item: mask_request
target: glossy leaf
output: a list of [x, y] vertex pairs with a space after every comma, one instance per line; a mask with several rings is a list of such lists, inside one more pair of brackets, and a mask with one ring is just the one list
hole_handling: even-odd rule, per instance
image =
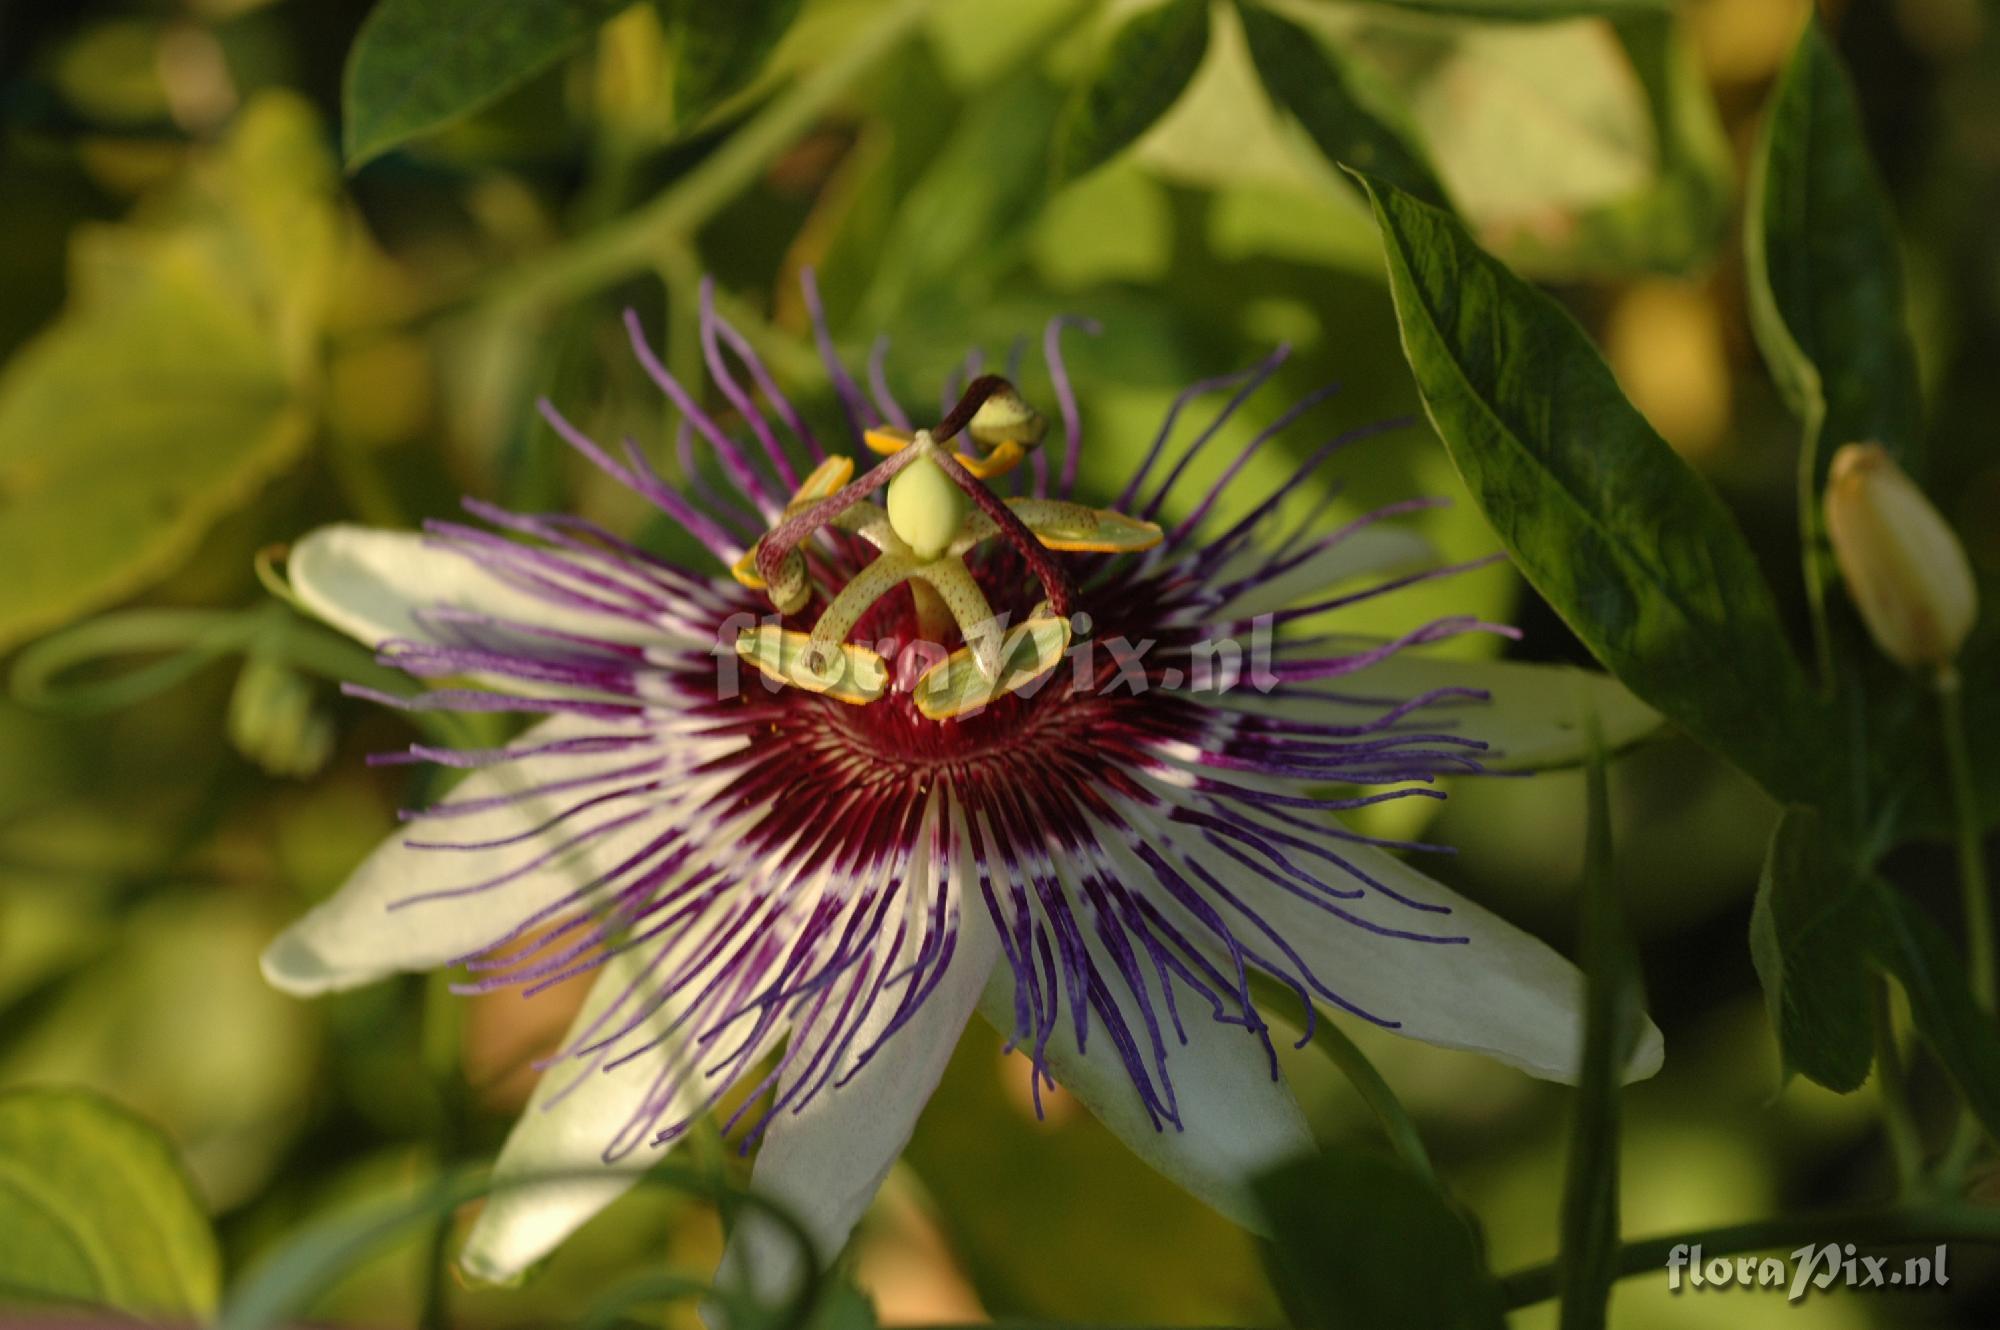
[[1870, 997], [1866, 959], [1874, 901], [1865, 877], [1836, 841], [1826, 819], [1810, 808], [1794, 807], [1785, 811], [1770, 841], [1752, 915], [1750, 946], [1785, 1067], [1839, 1092], [1855, 1090], [1866, 1080], [1872, 1060]]
[[212, 1231], [168, 1142], [157, 1130], [96, 1095], [78, 1091], [35, 1089], [0, 1094], [0, 1298], [92, 1303], [142, 1316], [191, 1321], [204, 1318], [216, 1307], [221, 1263]]
[[1208, 0], [1165, 0], [1127, 19], [1101, 52], [1093, 71], [1071, 100], [1056, 131], [1055, 176], [1066, 181], [1088, 172], [1134, 142], [1166, 112], [1187, 88], [1206, 53], [1209, 37]]
[[763, 0], [759, 3], [717, 3], [713, 0], [668, 0], [666, 7], [674, 49], [672, 97], [675, 123], [684, 128], [693, 126], [711, 110], [752, 82], [798, 14], [803, 0]]
[[1579, 703], [1590, 755], [1586, 765], [1587, 833], [1580, 931], [1586, 1007], [1582, 1065], [1577, 1088], [1562, 1206], [1562, 1241], [1558, 1267], [1562, 1330], [1602, 1330], [1617, 1269], [1619, 1238], [1619, 1141], [1622, 1074], [1644, 1020], [1634, 947], [1626, 924], [1614, 871], [1606, 739], [1601, 722], [1580, 696]]
[[604, 20], [628, 6], [632, 0], [514, 0], [498, 5], [479, 0], [380, 0], [361, 28], [348, 59], [343, 94], [343, 152], [352, 168], [417, 135], [440, 127], [486, 105], [580, 45]]
[[1561, 307], [1478, 249], [1455, 218], [1389, 185], [1363, 177], [1381, 226], [1405, 350], [1430, 416], [1467, 486], [1527, 578], [1608, 668], [1639, 696], [1782, 796], [1812, 798], [1833, 778], [1817, 707], [1782, 631], [1770, 590], [1728, 510], [1627, 401], [1583, 331]]
[[1389, 93], [1366, 76], [1363, 68], [1322, 45], [1310, 32], [1273, 12], [1239, 1], [1237, 8], [1260, 78], [1274, 101], [1292, 114], [1324, 154], [1333, 162], [1366, 171], [1430, 202], [1449, 207], [1447, 196], [1422, 148], [1414, 140], [1412, 130], [1381, 112]]
[[1256, 1180], [1253, 1192], [1274, 1237], [1268, 1255], [1273, 1278], [1295, 1324], [1315, 1327], [1366, 1326], [1373, 1330], [1498, 1330], [1504, 1323], [1497, 1283], [1485, 1268], [1475, 1233], [1439, 1192], [1397, 1161], [1360, 1150], [1341, 1150], [1293, 1162]]

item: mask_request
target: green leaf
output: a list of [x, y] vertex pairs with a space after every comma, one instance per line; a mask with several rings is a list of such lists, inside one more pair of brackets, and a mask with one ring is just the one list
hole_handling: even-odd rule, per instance
[[1825, 533], [1822, 500], [1833, 445], [1874, 440], [1892, 451], [1907, 469], [1917, 470], [1919, 393], [1914, 352], [1906, 321], [1895, 220], [1871, 158], [1850, 81], [1816, 21], [1808, 22], [1777, 86], [1751, 169], [1745, 231], [1747, 284], [1753, 333], [1771, 374], [1803, 428], [1797, 496], [1806, 585], [1816, 633], [1825, 641], [1824, 598], [1836, 575]]
[[662, 0], [674, 48], [672, 102], [676, 126], [692, 127], [717, 106], [750, 84], [797, 16], [803, 0], [760, 0], [756, 2], [718, 3], [714, 0]]
[[1873, 440], [1892, 450], [1907, 469], [1915, 470], [1919, 398], [1914, 354], [1906, 319], [1895, 219], [1868, 149], [1852, 86], [1817, 22], [1809, 22], [1779, 80], [1752, 167], [1747, 213], [1746, 250], [1753, 332], [1775, 379], [1795, 412], [1806, 421], [1811, 462], [1801, 472], [1815, 496], [1824, 485], [1827, 461], [1818, 444]]
[[1189, 85], [1208, 48], [1209, 0], [1166, 0], [1128, 19], [1111, 38], [1094, 69], [1070, 102], [1056, 133], [1055, 178], [1060, 182], [1086, 173], [1134, 142], [1166, 112]]
[[1783, 635], [1768, 586], [1727, 509], [1626, 400], [1584, 332], [1562, 308], [1478, 249], [1453, 217], [1382, 182], [1362, 177], [1381, 227], [1405, 351], [1434, 424], [1470, 491], [1527, 578], [1602, 662], [1639, 697], [1727, 756], [1780, 797], [1813, 801], [1836, 777], [1815, 700]]
[[1596, 17], [1616, 20], [1637, 15], [1656, 15], [1669, 11], [1669, 0], [1366, 0], [1370, 3], [1393, 9], [1496, 22], [1533, 22]]
[[1957, 1085], [1966, 1104], [1993, 1137], [2000, 1138], [2000, 1025], [1974, 1001], [1957, 949], [1941, 927], [1918, 906], [1887, 884], [1876, 884], [1878, 925], [1869, 932], [1877, 963], [1895, 977], [1908, 999], [1914, 1024]]
[[1275, 102], [1291, 113], [1330, 161], [1364, 170], [1426, 200], [1448, 208], [1447, 195], [1408, 125], [1384, 112], [1391, 94], [1361, 67], [1322, 45], [1311, 33], [1274, 13], [1238, 0], [1237, 8], [1259, 76]]
[[1836, 840], [1826, 819], [1813, 809], [1796, 806], [1785, 810], [1770, 842], [1752, 913], [1750, 947], [1785, 1067], [1839, 1092], [1853, 1091], [1866, 1080], [1872, 1060], [1870, 996], [1866, 959], [1875, 908], [1867, 878]]
[[1252, 1191], [1274, 1237], [1268, 1255], [1274, 1281], [1296, 1325], [1316, 1327], [1363, 1326], [1378, 1330], [1498, 1330], [1504, 1323], [1498, 1286], [1484, 1265], [1475, 1233], [1440, 1193], [1399, 1162], [1361, 1150], [1343, 1150], [1295, 1161], [1257, 1178]]
[[356, 167], [412, 137], [440, 127], [486, 105], [580, 45], [606, 19], [629, 5], [633, 0], [509, 0], [503, 5], [481, 0], [380, 0], [361, 28], [349, 56], [343, 90], [343, 152], [349, 167]]
[[213, 1233], [168, 1142], [157, 1130], [100, 1097], [81, 1091], [33, 1089], [0, 1093], [0, 1296], [96, 1304], [140, 1315], [179, 1320], [205, 1319], [216, 1307], [221, 1265]]
[[1618, 1197], [1620, 1098], [1623, 1076], [1644, 1018], [1637, 962], [1614, 875], [1606, 741], [1602, 725], [1586, 698], [1578, 698], [1589, 749], [1586, 777], [1588, 816], [1580, 937], [1586, 987], [1584, 1042], [1564, 1189], [1561, 1248], [1558, 1265], [1562, 1330], [1603, 1330], [1609, 1298], [1618, 1273], [1619, 1227]]
[[0, 374], [0, 563], [13, 571], [0, 587], [0, 644], [12, 643], [90, 608], [125, 597], [184, 558], [215, 519], [244, 503], [262, 482], [296, 457], [310, 428], [271, 336], [249, 312], [217, 296], [213, 269], [189, 244], [176, 240], [143, 247], [118, 262], [123, 289], [98, 294], [29, 344]]

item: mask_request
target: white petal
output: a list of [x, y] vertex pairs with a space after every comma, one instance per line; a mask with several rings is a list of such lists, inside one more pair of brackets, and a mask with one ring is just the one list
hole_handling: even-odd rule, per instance
[[[1394, 1033], [1440, 1046], [1482, 1053], [1541, 1078], [1572, 1082], [1578, 1073], [1582, 1034], [1583, 981], [1580, 971], [1543, 942], [1424, 875], [1394, 855], [1369, 846], [1342, 844], [1337, 851], [1363, 872], [1410, 900], [1448, 907], [1449, 913], [1415, 910], [1369, 889], [1365, 898], [1335, 902], [1344, 910], [1381, 926], [1436, 936], [1465, 937], [1467, 942], [1435, 942], [1381, 936], [1293, 894], [1209, 847], [1189, 850], [1184, 841], [1181, 848], [1204, 865], [1290, 944], [1328, 987], [1375, 1017], [1395, 1022]], [[1649, 1020], [1626, 1073], [1628, 1081], [1651, 1076], [1661, 1065], [1664, 1041]], [[1342, 891], [1360, 885], [1331, 865], [1311, 861], [1311, 872]]]
[[[1405, 650], [1367, 668], [1334, 679], [1298, 686], [1297, 692], [1266, 696], [1241, 687], [1221, 699], [1227, 707], [1312, 721], [1351, 723], [1385, 710], [1391, 704], [1443, 688], [1483, 689], [1491, 700], [1447, 698], [1409, 715], [1398, 728], [1461, 735], [1488, 745], [1473, 755], [1488, 770], [1503, 772], [1551, 770], [1580, 763], [1586, 757], [1582, 708], [1587, 705], [1597, 712], [1610, 753], [1646, 738], [1664, 724], [1664, 719], [1608, 674], [1567, 666], [1508, 661], [1451, 659]], [[1380, 645], [1380, 639], [1342, 639], [1358, 652]], [[1369, 703], [1358, 705], [1315, 694], [1368, 698]], [[1347, 649], [1335, 643], [1327, 654]]]
[[[495, 1189], [468, 1237], [459, 1261], [470, 1276], [489, 1282], [508, 1281], [548, 1254], [578, 1228], [630, 1188], [647, 1169], [660, 1162], [668, 1152], [643, 1142], [615, 1162], [605, 1162], [606, 1149], [639, 1109], [668, 1054], [661, 1051], [603, 1070], [613, 1053], [598, 1053], [587, 1061], [564, 1060], [547, 1070], [522, 1116], [514, 1126], [494, 1166]], [[588, 1038], [594, 1024], [646, 970], [640, 952], [627, 952], [607, 962], [564, 1041], [563, 1048]], [[701, 1088], [698, 1079], [680, 1091], [670, 1112], [678, 1118], [697, 1107]], [[647, 1020], [648, 1031], [664, 1030], [681, 1008], [671, 1000]], [[661, 963], [673, 964], [680, 952]]]
[[[1000, 954], [999, 940], [984, 906], [976, 897], [959, 912], [958, 940], [944, 974], [917, 1012], [850, 1081], [837, 1087], [830, 1081], [799, 1110], [783, 1112], [770, 1123], [754, 1164], [751, 1185], [801, 1222], [826, 1263], [836, 1258], [910, 1137], [921, 1110], [936, 1087]], [[796, 1287], [800, 1272], [798, 1243], [763, 1213], [745, 1208], [724, 1257], [717, 1285], [727, 1289], [744, 1280], [750, 1293], [767, 1305], [783, 1299]], [[891, 992], [862, 1025], [854, 1049], [866, 1048], [885, 1026], [896, 1005]], [[955, 855], [951, 897], [955, 909], [964, 901], [964, 854]], [[928, 898], [928, 883], [919, 880], [913, 900]]]
[[351, 525], [333, 525], [313, 531], [292, 548], [286, 568], [293, 591], [316, 616], [372, 648], [389, 639], [431, 640], [412, 612], [426, 607], [463, 610], [616, 642], [648, 644], [660, 641], [661, 627], [629, 618], [558, 604], [500, 579], [479, 562], [420, 533], [383, 530]]
[[[1264, 1226], [1246, 1187], [1247, 1181], [1275, 1165], [1314, 1149], [1309, 1127], [1285, 1080], [1274, 1077], [1263, 1043], [1247, 1028], [1215, 1022], [1201, 1001], [1183, 1001], [1181, 1011], [1188, 1042], [1180, 1044], [1168, 1026], [1166, 1063], [1182, 1125], [1156, 1124], [1133, 1083], [1130, 1072], [1100, 1023], [1094, 1021], [1084, 1051], [1079, 1052], [1067, 1010], [1059, 1021], [1044, 1052], [1057, 1084], [1074, 1096], [1145, 1162], [1223, 1215], [1256, 1232]], [[1015, 1036], [1014, 973], [1005, 965], [997, 968], [980, 1001], [980, 1011], [1002, 1035]], [[1100, 952], [1099, 967], [1112, 972]]]
[[[573, 803], [619, 786], [609, 782], [529, 798], [461, 816], [419, 820], [401, 828], [371, 854], [336, 893], [287, 929], [267, 948], [260, 963], [269, 983], [301, 997], [350, 988], [402, 971], [429, 970], [489, 945], [541, 908], [583, 887], [636, 853], [660, 828], [630, 801], [615, 801], [580, 814], [524, 842], [487, 849], [419, 849], [407, 841], [488, 842], [530, 831]], [[632, 744], [597, 753], [528, 757], [479, 771], [451, 790], [444, 803], [465, 802], [626, 768], [656, 750]], [[614, 723], [562, 715], [543, 722], [514, 740], [517, 747], [531, 747], [564, 738], [619, 733]], [[419, 900], [409, 899], [493, 880], [567, 844], [587, 830], [623, 819], [626, 824], [555, 855], [537, 868], [485, 889]]]
[[[1248, 618], [1324, 598], [1330, 589], [1364, 576], [1391, 574], [1413, 569], [1436, 558], [1434, 549], [1424, 537], [1407, 527], [1387, 524], [1363, 526], [1273, 579], [1248, 587], [1211, 616], [1219, 620]], [[1248, 576], [1269, 561], [1269, 551], [1253, 551], [1227, 564], [1218, 580], [1224, 586], [1234, 577]]]

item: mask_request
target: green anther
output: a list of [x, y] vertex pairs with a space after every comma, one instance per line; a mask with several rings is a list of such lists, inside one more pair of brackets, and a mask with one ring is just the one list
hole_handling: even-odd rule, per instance
[[968, 499], [927, 454], [933, 446], [928, 432], [920, 432], [912, 446], [927, 452], [892, 479], [887, 490], [887, 510], [891, 528], [910, 548], [918, 559], [928, 561], [941, 556], [960, 533], [970, 507]]

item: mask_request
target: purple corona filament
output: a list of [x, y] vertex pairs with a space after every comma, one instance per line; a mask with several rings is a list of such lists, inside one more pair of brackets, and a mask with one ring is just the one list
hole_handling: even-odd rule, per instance
[[[1088, 623], [1089, 652], [980, 710], [942, 722], [924, 717], [901, 686], [864, 707], [765, 682], [716, 645], [772, 611], [767, 600], [722, 575], [763, 534], [755, 564], [768, 580], [794, 548], [811, 564], [812, 601], [784, 622], [802, 632], [874, 553], [857, 539], [816, 534], [917, 455], [906, 448], [828, 498], [784, 516], [800, 477], [834, 453], [862, 453], [863, 430], [911, 422], [889, 389], [886, 339], [875, 344], [860, 382], [839, 360], [810, 276], [805, 301], [849, 438], [833, 448], [816, 435], [703, 286], [700, 314], [704, 360], [727, 421], [666, 370], [628, 314], [634, 355], [677, 410], [681, 487], [658, 474], [636, 443], [605, 447], [544, 401], [549, 425], [585, 459], [648, 500], [715, 556], [716, 567], [685, 571], [583, 520], [465, 504], [479, 524], [433, 523], [429, 535], [511, 591], [513, 615], [437, 608], [417, 616], [425, 638], [384, 642], [381, 660], [440, 687], [409, 699], [352, 689], [398, 707], [542, 715], [538, 730], [500, 747], [460, 752], [424, 744], [379, 759], [515, 774], [514, 782], [412, 813], [408, 843], [438, 855], [437, 887], [395, 903], [418, 928], [427, 902], [491, 893], [573, 860], [574, 888], [518, 917], [495, 917], [492, 936], [461, 958], [467, 991], [542, 990], [620, 959], [623, 984], [557, 1056], [584, 1074], [641, 1060], [654, 1069], [605, 1157], [675, 1138], [735, 1089], [746, 1148], [771, 1120], [850, 1080], [916, 1016], [960, 953], [964, 908], [989, 915], [1013, 981], [1013, 1043], [1034, 1062], [1038, 1097], [1056, 1034], [1112, 1047], [1157, 1128], [1182, 1124], [1170, 1052], [1198, 1019], [1238, 1026], [1278, 1063], [1249, 979], [1264, 972], [1296, 995], [1310, 1027], [1316, 1000], [1393, 1029], [1397, 1014], [1353, 1002], [1242, 889], [1260, 883], [1387, 948], [1461, 945], [1449, 908], [1396, 889], [1356, 862], [1357, 846], [1436, 850], [1357, 834], [1327, 815], [1391, 799], [1436, 797], [1439, 777], [1479, 771], [1484, 746], [1460, 727], [1485, 694], [1457, 687], [1386, 697], [1340, 683], [1408, 649], [1463, 633], [1509, 631], [1469, 617], [1439, 619], [1386, 642], [1291, 636], [1295, 623], [1475, 565], [1440, 568], [1327, 595], [1311, 573], [1381, 520], [1429, 506], [1417, 500], [1323, 530], [1319, 508], [1285, 528], [1278, 511], [1335, 452], [1402, 422], [1331, 434], [1272, 492], [1238, 496], [1253, 456], [1312, 417], [1336, 391], [1326, 387], [1271, 418], [1205, 493], [1189, 493], [1194, 464], [1277, 372], [1287, 352], [1183, 392], [1117, 500], [1140, 518], [1179, 512], [1159, 547], [1123, 555], [1050, 550], [995, 492], [939, 449], [938, 465], [1001, 533], [965, 557], [991, 608], [1020, 622], [1041, 602]], [[1028, 494], [1069, 500], [1084, 439], [1060, 335], [1097, 326], [1072, 318], [1050, 323], [1041, 344], [1063, 438], [1059, 464], [1031, 453]], [[1200, 687], [1215, 644], [1259, 630], [1270, 638], [1259, 685]], [[898, 647], [919, 640], [920, 613], [901, 590], [868, 609], [856, 638]], [[975, 352], [959, 370], [967, 389], [934, 432], [948, 441], [998, 383]], [[517, 803], [534, 812], [503, 837], [463, 831], [482, 815]]]

